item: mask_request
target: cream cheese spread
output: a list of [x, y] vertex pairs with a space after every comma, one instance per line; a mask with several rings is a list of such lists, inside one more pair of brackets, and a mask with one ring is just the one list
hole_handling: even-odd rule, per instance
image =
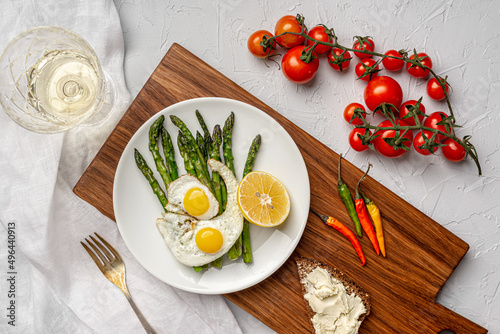
[[315, 268], [306, 278], [306, 293], [304, 297], [308, 301], [311, 308], [315, 313], [312, 319], [312, 323], [317, 334], [353, 334], [357, 333], [361, 323], [358, 319], [362, 314], [366, 313], [366, 309], [361, 298], [353, 294], [349, 295], [344, 286], [340, 281], [330, 275], [328, 271], [322, 268]]

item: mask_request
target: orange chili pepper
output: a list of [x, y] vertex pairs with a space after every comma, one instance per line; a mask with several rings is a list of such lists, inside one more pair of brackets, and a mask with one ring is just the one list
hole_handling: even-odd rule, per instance
[[359, 187], [360, 183], [366, 176], [372, 164], [370, 164], [367, 170], [358, 182], [355, 193], [355, 203], [356, 211], [358, 215], [361, 225], [371, 242], [375, 251], [379, 256], [380, 250], [375, 231], [371, 221], [370, 220], [365, 203], [359, 192]]
[[375, 229], [377, 238], [380, 248], [380, 250], [383, 256], [386, 257], [385, 241], [381, 216], [379, 208], [375, 205], [373, 201], [365, 196], [360, 188], [361, 197], [362, 196], [369, 214], [373, 222]]
[[366, 259], [361, 247], [361, 245], [353, 232], [335, 218], [321, 214], [317, 212], [311, 208], [311, 211], [321, 218], [325, 224], [335, 229], [346, 237], [350, 241], [354, 248], [357, 254], [360, 259], [363, 267], [365, 265]]

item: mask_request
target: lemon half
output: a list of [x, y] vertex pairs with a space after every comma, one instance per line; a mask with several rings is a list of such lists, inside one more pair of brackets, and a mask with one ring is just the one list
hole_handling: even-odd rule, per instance
[[277, 226], [284, 222], [290, 211], [290, 198], [283, 184], [274, 176], [266, 172], [258, 171], [248, 173], [239, 184], [237, 192], [237, 200], [241, 211], [246, 219], [250, 222], [256, 225], [266, 227], [272, 227]]

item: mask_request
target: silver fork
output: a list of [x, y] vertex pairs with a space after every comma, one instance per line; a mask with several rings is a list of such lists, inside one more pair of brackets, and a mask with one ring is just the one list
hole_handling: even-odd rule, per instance
[[89, 246], [82, 242], [81, 243], [100, 270], [108, 280], [120, 288], [125, 295], [144, 328], [148, 334], [157, 334], [151, 327], [133, 301], [127, 287], [125, 277], [125, 265], [119, 253], [105, 240], [99, 234], [95, 233], [95, 234], [99, 240], [90, 235], [89, 236], [92, 241], [85, 238]]

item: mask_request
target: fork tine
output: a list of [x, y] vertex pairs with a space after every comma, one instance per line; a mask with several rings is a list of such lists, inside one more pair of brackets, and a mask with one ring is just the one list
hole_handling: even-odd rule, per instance
[[121, 257], [119, 253], [103, 238], [97, 233], [94, 234], [105, 244], [105, 245], [113, 254], [115, 257], [116, 258], [121, 260]]
[[114, 258], [110, 252], [102, 244], [102, 243], [97, 240], [92, 235], [88, 236], [94, 241], [95, 245], [99, 247], [100, 249], [110, 261], [114, 260]]
[[85, 243], [81, 242], [80, 242], [85, 249], [96, 264], [99, 268], [103, 265], [102, 264], [101, 262], [94, 253]]
[[86, 238], [85, 239], [90, 246], [91, 246], [94, 251], [95, 254], [99, 257], [103, 264], [109, 263], [109, 261], [105, 256], [91, 241]]

